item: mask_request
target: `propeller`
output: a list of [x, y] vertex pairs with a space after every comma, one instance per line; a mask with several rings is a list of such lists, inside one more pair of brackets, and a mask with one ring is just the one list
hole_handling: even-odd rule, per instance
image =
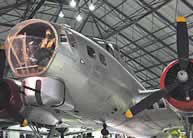
[[154, 91], [153, 94], [150, 95], [145, 98], [138, 103], [134, 105], [129, 109], [125, 112], [125, 116], [130, 119], [131, 118], [142, 111], [148, 108], [156, 102], [160, 100], [162, 98], [166, 97], [175, 89], [179, 86], [187, 82], [188, 80], [188, 74], [186, 70], [187, 70], [189, 62], [189, 51], [188, 34], [186, 20], [184, 17], [180, 16], [181, 17], [178, 17], [176, 21], [177, 23], [177, 53], [180, 67], [180, 71], [177, 74], [177, 79], [174, 83], [169, 86], [166, 87], [166, 88]]
[[131, 118], [137, 114], [148, 108], [156, 102], [160, 100], [161, 98], [165, 97], [172, 91], [180, 85], [179, 81], [175, 81], [177, 82], [171, 85], [170, 86], [170, 87], [159, 90], [154, 91], [153, 94], [150, 95], [146, 97], [136, 104], [131, 107], [131, 108], [126, 111], [125, 115], [127, 118]]

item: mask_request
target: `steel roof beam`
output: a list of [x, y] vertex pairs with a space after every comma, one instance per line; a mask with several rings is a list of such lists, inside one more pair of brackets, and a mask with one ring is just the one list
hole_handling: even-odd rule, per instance
[[[160, 13], [161, 12], [155, 11], [156, 16], [157, 15], [162, 19], [169, 24], [171, 29], [176, 32], [176, 28], [175, 23], [173, 23]], [[140, 2], [147, 7], [151, 9], [153, 8], [147, 3], [143, 0], [139, 0], [139, 2]], [[188, 7], [191, 8], [188, 6], [192, 6], [189, 4], [187, 4], [187, 1], [185, 0], [185, 3], [184, 0], [181, 1], [184, 2], [185, 5], [186, 3]], [[189, 36], [189, 41], [190, 39], [193, 43], [193, 38]]]
[[0, 23], [0, 26], [11, 27], [16, 26], [14, 24], [2, 23]]
[[100, 36], [101, 36], [102, 40], [103, 38], [103, 37], [100, 27], [102, 28], [98, 23], [94, 17], [92, 17], [98, 31]]
[[[142, 82], [146, 82], [146, 85], [147, 83], [150, 87], [151, 85], [153, 89], [153, 86], [150, 82], [146, 81], [148, 79], [149, 80], [153, 79], [152, 78], [148, 76], [143, 72], [140, 72], [147, 77], [147, 79], [144, 79], [141, 75], [137, 74], [136, 73], [137, 78], [139, 78]], [[129, 64], [127, 65], [131, 67], [130, 68], [136, 69], [137, 68], [133, 67], [134, 66]]]
[[[165, 48], [166, 47], [160, 47], [160, 48], [150, 51], [149, 52], [153, 53]], [[140, 56], [135, 57], [135, 59], [142, 58], [140, 57], [146, 56], [145, 52], [144, 54], [137, 54]], [[135, 52], [131, 52], [127, 53], [128, 54], [133, 54], [137, 52], [135, 51], [139, 50], [137, 49], [132, 50]], [[172, 43], [169, 44], [172, 45], [176, 43], [177, 42], [174, 42]], [[173, 57], [171, 58], [175, 58], [177, 57]]]
[[[144, 36], [143, 36], [138, 39], [134, 40], [134, 42], [137, 42], [146, 38], [148, 38], [149, 34], [148, 34]], [[155, 32], [151, 32], [154, 34], [162, 30], [163, 30], [169, 26], [170, 25], [167, 25], [159, 29], [154, 31]], [[122, 49], [125, 47], [129, 46], [131, 44], [127, 44], [119, 48]]]
[[26, 18], [28, 13], [32, 7], [33, 3], [32, 4], [32, 0], [28, 0], [27, 3], [25, 11], [24, 10], [23, 16], [22, 16], [20, 21], [24, 21]]
[[193, 11], [193, 5], [192, 5], [186, 0], [181, 0], [181, 2], [182, 2]]
[[41, 7], [45, 2], [47, 0], [40, 0], [40, 1], [31, 13], [28, 17], [28, 19], [32, 19], [35, 15], [36, 13]]
[[52, 22], [56, 23], [59, 17], [60, 11], [61, 13], [63, 9], [63, 5], [61, 4], [59, 4], [60, 9], [59, 7], [56, 12], [52, 17], [50, 20], [50, 21], [54, 21]]
[[25, 0], [21, 1], [23, 2], [16, 2], [15, 4], [4, 6], [6, 7], [0, 7], [0, 11], [6, 9], [4, 10], [9, 9], [11, 9], [9, 8], [14, 9], [18, 7], [19, 7], [24, 4], [28, 2]]
[[[143, 78], [139, 75], [136, 75], [138, 78], [142, 80], [142, 83], [147, 83], [145, 84], [150, 85], [148, 86], [152, 88], [150, 89], [155, 88], [154, 85], [151, 85], [153, 84], [147, 81], [147, 80]], [[149, 78], [148, 80], [150, 80]]]
[[[137, 73], [142, 72], [146, 70], [146, 68], [150, 68], [148, 69], [152, 68], [163, 65], [161, 64], [157, 63], [159, 64], [155, 64], [142, 69], [140, 69], [134, 72]], [[173, 59], [171, 60], [165, 61], [166, 64], [171, 63], [169, 62], [175, 61]]]
[[0, 16], [1, 16], [6, 13], [13, 9], [17, 8], [27, 3], [27, 0], [23, 0], [22, 2], [18, 2], [14, 4], [5, 6], [6, 7], [0, 7]]
[[90, 16], [90, 11], [87, 16], [84, 20], [81, 25], [77, 30], [77, 31], [81, 33], [85, 26]]
[[[173, 49], [168, 46], [170, 45], [168, 45], [164, 42], [158, 38], [152, 33], [150, 32], [145, 28], [136, 22], [136, 24], [135, 25], [141, 29], [149, 35], [155, 39], [157, 40], [155, 41], [157, 41], [163, 45], [167, 47], [169, 48], [167, 49], [170, 49], [173, 53], [177, 54], [176, 53]], [[134, 21], [128, 16], [120, 10], [116, 8], [110, 3], [106, 0], [104, 0], [104, 3], [108, 5], [110, 7], [117, 11], [117, 12], [123, 16], [127, 19], [128, 19], [132, 22]], [[109, 35], [107, 38], [106, 36], [106, 39], [110, 37]], [[159, 8], [161, 8], [160, 6]]]
[[[155, 83], [154, 79], [155, 80], [159, 78], [149, 78], [151, 79], [147, 79], [142, 82], [145, 83], [151, 83], [148, 81], [154, 81]], [[152, 84], [152, 86], [153, 86], [153, 85]]]
[[150, 68], [145, 67], [143, 64], [138, 61], [137, 61], [133, 58], [130, 56], [126, 54], [122, 51], [119, 52], [124, 55], [126, 57], [130, 59], [134, 62], [138, 64], [139, 65], [144, 68], [152, 74], [159, 78], [161, 76], [151, 70], [148, 69]]
[[[159, 40], [163, 40], [162, 41], [171, 37], [177, 34], [175, 33], [177, 32], [172, 32], [174, 31], [167, 33], [170, 35], [165, 36]], [[158, 41], [153, 40], [153, 41], [144, 45], [144, 48], [150, 47], [151, 46]], [[137, 48], [133, 50], [131, 50], [133, 51], [127, 54], [133, 53], [132, 54], [137, 52], [139, 49]], [[127, 44], [123, 46], [119, 49], [122, 49], [129, 46], [130, 45], [132, 44]], [[152, 51], [150, 51], [151, 53], [161, 49], [166, 47], [162, 47], [157, 49], [156, 49]], [[193, 28], [193, 25], [190, 24], [192, 23], [188, 24], [188, 29], [189, 29]], [[134, 41], [135, 42], [137, 42], [143, 39], [143, 37], [141, 38], [140, 38]], [[177, 42], [173, 42], [167, 45], [172, 45]], [[146, 54], [143, 54], [139, 56], [143, 56]], [[148, 35], [144, 36], [145, 37], [148, 37], [146, 36]], [[137, 56], [135, 59], [138, 58]], [[191, 37], [190, 35], [189, 37]]]
[[[129, 23], [122, 26], [118, 27], [118, 29], [116, 29], [113, 31], [104, 35], [104, 39], [106, 39], [116, 34], [118, 33], [116, 32], [119, 32], [123, 30], [136, 23], [140, 20], [152, 13], [156, 11], [161, 8], [161, 7], [165, 5], [172, 0], [166, 0], [166, 1], [155, 8], [153, 8], [149, 11], [144, 14], [138, 18], [134, 20], [133, 20]], [[106, 0], [103, 1], [106, 2]]]
[[[123, 34], [120, 32], [119, 35], [125, 39], [130, 42], [144, 52], [152, 57], [157, 61], [160, 63], [165, 64], [163, 65], [167, 65], [164, 63], [158, 58], [151, 53], [144, 49], [142, 47], [135, 43]], [[96, 16], [92, 13], [91, 15], [96, 19], [111, 29], [114, 30], [114, 28], [113, 28], [108, 24]]]
[[[107, 12], [107, 13], [100, 17], [101, 19], [108, 15], [112, 12], [113, 12], [114, 9], [112, 9]], [[127, 0], [123, 0], [120, 4], [116, 5], [116, 9], [117, 8], [124, 4]]]

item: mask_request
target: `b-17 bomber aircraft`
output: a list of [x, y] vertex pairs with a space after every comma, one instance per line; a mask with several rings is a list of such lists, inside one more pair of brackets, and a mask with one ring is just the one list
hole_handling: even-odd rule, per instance
[[[184, 126], [187, 137], [191, 137], [191, 128], [193, 121], [192, 115], [193, 111], [193, 60], [189, 59], [189, 52], [188, 35], [186, 21], [185, 17], [177, 17], [177, 53], [178, 59], [174, 61], [166, 67], [161, 76], [159, 90], [146, 90], [137, 80], [121, 61], [117, 50], [111, 45], [107, 44], [103, 47], [92, 40], [64, 25], [53, 24], [39, 19], [32, 19], [21, 22], [11, 29], [6, 39], [5, 46], [6, 58], [14, 77], [9, 79], [7, 76], [2, 77], [0, 83], [0, 127], [5, 128], [14, 124], [19, 124], [22, 126], [39, 126], [51, 129], [61, 130], [61, 137], [63, 137], [67, 128], [83, 127], [90, 131], [101, 129], [101, 134], [106, 137], [110, 131], [120, 132], [130, 136], [138, 138], [147, 137], [154, 137], [165, 128], [179, 127]], [[1, 60], [1, 65], [4, 65], [3, 54]], [[1, 76], [3, 76], [3, 66], [1, 66]]]

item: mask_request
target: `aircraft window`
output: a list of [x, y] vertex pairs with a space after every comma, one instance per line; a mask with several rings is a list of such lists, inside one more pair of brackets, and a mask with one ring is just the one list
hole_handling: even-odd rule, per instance
[[26, 134], [26, 138], [32, 138], [35, 137], [31, 134]]
[[106, 44], [106, 49], [113, 57], [114, 55], [114, 49], [112, 44]]
[[100, 53], [99, 56], [100, 62], [104, 65], [106, 66], [107, 65], [106, 61], [105, 56]]
[[96, 58], [96, 53], [94, 49], [92, 47], [88, 46], [87, 47], [87, 51], [88, 55], [92, 58]]
[[19, 138], [24, 138], [26, 137], [22, 134], [20, 134]]
[[165, 104], [162, 98], [158, 103], [157, 103], [159, 108], [166, 108]]
[[60, 34], [60, 41], [63, 42], [67, 42], [67, 39], [65, 34]]
[[77, 47], [77, 42], [72, 32], [68, 31], [67, 30], [67, 34], [69, 42], [72, 47]]

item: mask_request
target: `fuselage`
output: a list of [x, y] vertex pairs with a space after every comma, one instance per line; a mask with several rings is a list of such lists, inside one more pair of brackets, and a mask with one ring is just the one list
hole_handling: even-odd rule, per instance
[[[68, 27], [56, 25], [54, 25], [58, 37], [57, 42], [58, 45], [54, 52], [53, 58], [46, 71], [36, 76], [41, 77], [45, 77], [56, 78], [63, 81], [65, 84], [65, 95], [68, 95], [65, 100], [70, 100], [74, 107], [71, 113], [81, 118], [82, 121], [89, 120], [97, 127], [102, 127], [102, 123], [97, 122], [105, 122], [109, 128], [125, 133], [132, 136], [143, 137], [147, 137], [154, 136], [164, 128], [174, 126], [178, 124], [178, 121], [173, 112], [167, 109], [159, 110], [148, 110], [138, 115], [130, 120], [126, 119], [124, 114], [130, 106], [137, 102], [135, 101], [139, 95], [139, 90], [144, 90], [144, 88], [130, 72], [110, 53], [95, 42]], [[62, 105], [56, 108], [61, 110], [64, 110]], [[28, 76], [19, 78], [35, 77], [32, 74]], [[30, 20], [33, 22], [41, 22], [41, 20]], [[66, 38], [62, 41], [61, 37]], [[61, 117], [65, 119], [65, 116]]]
[[[59, 66], [57, 61], [52, 64], [50, 69], [52, 69], [50, 74], [60, 72], [59, 76], [63, 76], [63, 79], [66, 83], [67, 89], [73, 100], [74, 101], [76, 110], [80, 111], [79, 115], [94, 120], [104, 121], [111, 127], [131, 135], [138, 136], [150, 136], [155, 135], [161, 131], [164, 127], [168, 127], [173, 124], [175, 126], [178, 122], [175, 117], [175, 113], [171, 111], [166, 109], [154, 111], [149, 110], [131, 120], [127, 120], [124, 115], [125, 111], [133, 104], [134, 104], [136, 99], [139, 95], [139, 90], [144, 90], [144, 88], [130, 72], [114, 57], [106, 50], [91, 40], [79, 33], [67, 28], [66, 31], [71, 31], [77, 42], [77, 47], [71, 47], [68, 43], [67, 45], [63, 44], [60, 51], [64, 51], [58, 56], [58, 60], [63, 59], [61, 64], [59, 64], [63, 66], [57, 70], [55, 69]], [[95, 52], [95, 58], [89, 56], [88, 51], [88, 47], [92, 48]], [[102, 54], [105, 58], [106, 64], [101, 63], [99, 55]], [[57, 54], [55, 59], [57, 60]], [[85, 63], [80, 63], [83, 61]]]

